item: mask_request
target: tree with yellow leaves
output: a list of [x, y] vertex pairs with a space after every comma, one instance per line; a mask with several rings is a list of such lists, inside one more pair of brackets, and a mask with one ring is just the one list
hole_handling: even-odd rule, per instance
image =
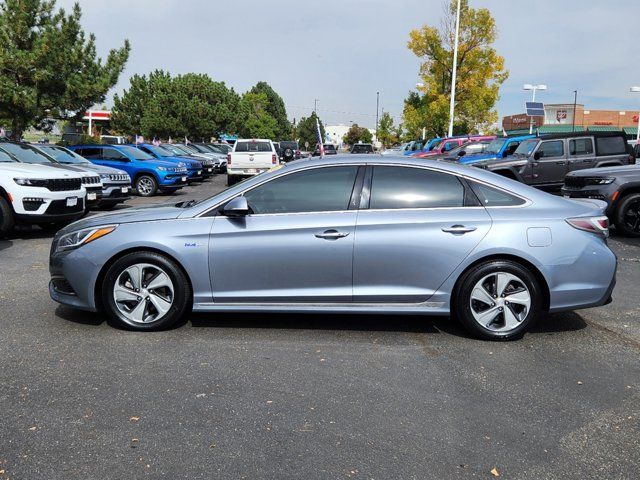
[[[487, 8], [474, 9], [469, 7], [468, 0], [462, 0], [460, 21], [454, 127], [454, 134], [473, 133], [486, 130], [499, 118], [494, 107], [499, 97], [499, 87], [509, 76], [504, 67], [504, 58], [498, 55], [492, 45], [497, 37], [497, 28], [494, 19]], [[420, 75], [422, 82], [417, 92], [411, 92], [405, 102], [403, 115], [405, 127], [410, 137], [417, 138], [425, 127], [429, 136], [446, 135], [449, 114], [457, 0], [451, 0], [444, 8], [445, 14], [439, 28], [427, 25], [410, 32], [408, 48], [422, 60]]]

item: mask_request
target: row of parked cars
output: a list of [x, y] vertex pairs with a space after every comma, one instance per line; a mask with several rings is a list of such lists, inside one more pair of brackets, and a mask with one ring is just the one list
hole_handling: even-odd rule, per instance
[[75, 145], [67, 148], [50, 144], [31, 144], [3, 139], [0, 143], [0, 234], [8, 233], [16, 224], [35, 224], [47, 229], [56, 229], [83, 216], [91, 208], [108, 210], [129, 199], [132, 192], [142, 196], [151, 196], [161, 192], [174, 192], [193, 182], [202, 181], [216, 173], [225, 173], [227, 166], [227, 154], [231, 147], [226, 144], [123, 144]]
[[570, 198], [586, 198], [607, 201], [607, 214], [619, 232], [633, 236], [640, 236], [640, 166], [635, 165], [638, 151], [628, 144], [623, 132], [577, 132], [543, 135], [497, 136], [463, 136], [410, 142], [400, 147], [395, 153], [420, 158], [426, 158], [475, 166], [541, 189], [561, 194]]

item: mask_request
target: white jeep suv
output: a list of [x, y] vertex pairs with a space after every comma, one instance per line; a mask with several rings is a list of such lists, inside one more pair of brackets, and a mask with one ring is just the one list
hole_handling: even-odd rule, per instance
[[85, 211], [86, 190], [83, 185], [83, 174], [75, 172], [62, 170], [39, 164], [30, 164], [17, 162], [6, 153], [0, 151], [0, 235], [8, 232], [17, 223], [36, 224], [46, 228], [56, 228], [65, 223], [73, 221], [83, 216]]

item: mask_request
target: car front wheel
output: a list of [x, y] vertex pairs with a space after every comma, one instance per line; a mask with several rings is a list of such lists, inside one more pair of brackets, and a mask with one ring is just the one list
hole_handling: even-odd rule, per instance
[[620, 202], [616, 215], [615, 221], [616, 229], [626, 235], [631, 236], [640, 237], [640, 193], [634, 193], [624, 197]]
[[156, 181], [154, 177], [149, 175], [141, 175], [136, 181], [136, 187], [137, 193], [141, 196], [146, 197], [153, 196], [157, 192], [158, 186]]
[[189, 307], [192, 295], [190, 285], [186, 276], [176, 263], [162, 255], [150, 252], [135, 252], [118, 259], [106, 273], [102, 287], [102, 303], [110, 317], [119, 325], [132, 330], [159, 330], [169, 328], [178, 322], [186, 313]]
[[14, 222], [13, 212], [11, 206], [4, 197], [0, 197], [0, 235], [6, 234], [13, 228]]
[[519, 338], [535, 320], [542, 310], [542, 295], [539, 283], [535, 277], [529, 270], [517, 263], [507, 260], [496, 260], [480, 264], [467, 271], [461, 280], [455, 296], [454, 314], [471, 333], [480, 338], [490, 340], [501, 340]]

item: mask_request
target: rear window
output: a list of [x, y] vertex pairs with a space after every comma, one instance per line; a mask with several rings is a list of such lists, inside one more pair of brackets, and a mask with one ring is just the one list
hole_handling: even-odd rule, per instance
[[357, 144], [352, 147], [351, 153], [373, 153], [373, 148], [371, 145], [365, 144]]
[[524, 204], [526, 202], [521, 198], [499, 189], [495, 188], [476, 182], [469, 181], [474, 191], [480, 200], [483, 206], [491, 207], [516, 206]]
[[252, 141], [250, 142], [237, 142], [235, 148], [234, 152], [270, 152], [272, 151], [270, 142]]
[[281, 141], [280, 144], [280, 148], [284, 150], [285, 149], [289, 148], [294, 150], [298, 150], [299, 148], [298, 142], [294, 141]]
[[623, 136], [614, 136], [610, 137], [596, 137], [596, 145], [597, 155], [610, 155], [627, 154], [626, 143]]

